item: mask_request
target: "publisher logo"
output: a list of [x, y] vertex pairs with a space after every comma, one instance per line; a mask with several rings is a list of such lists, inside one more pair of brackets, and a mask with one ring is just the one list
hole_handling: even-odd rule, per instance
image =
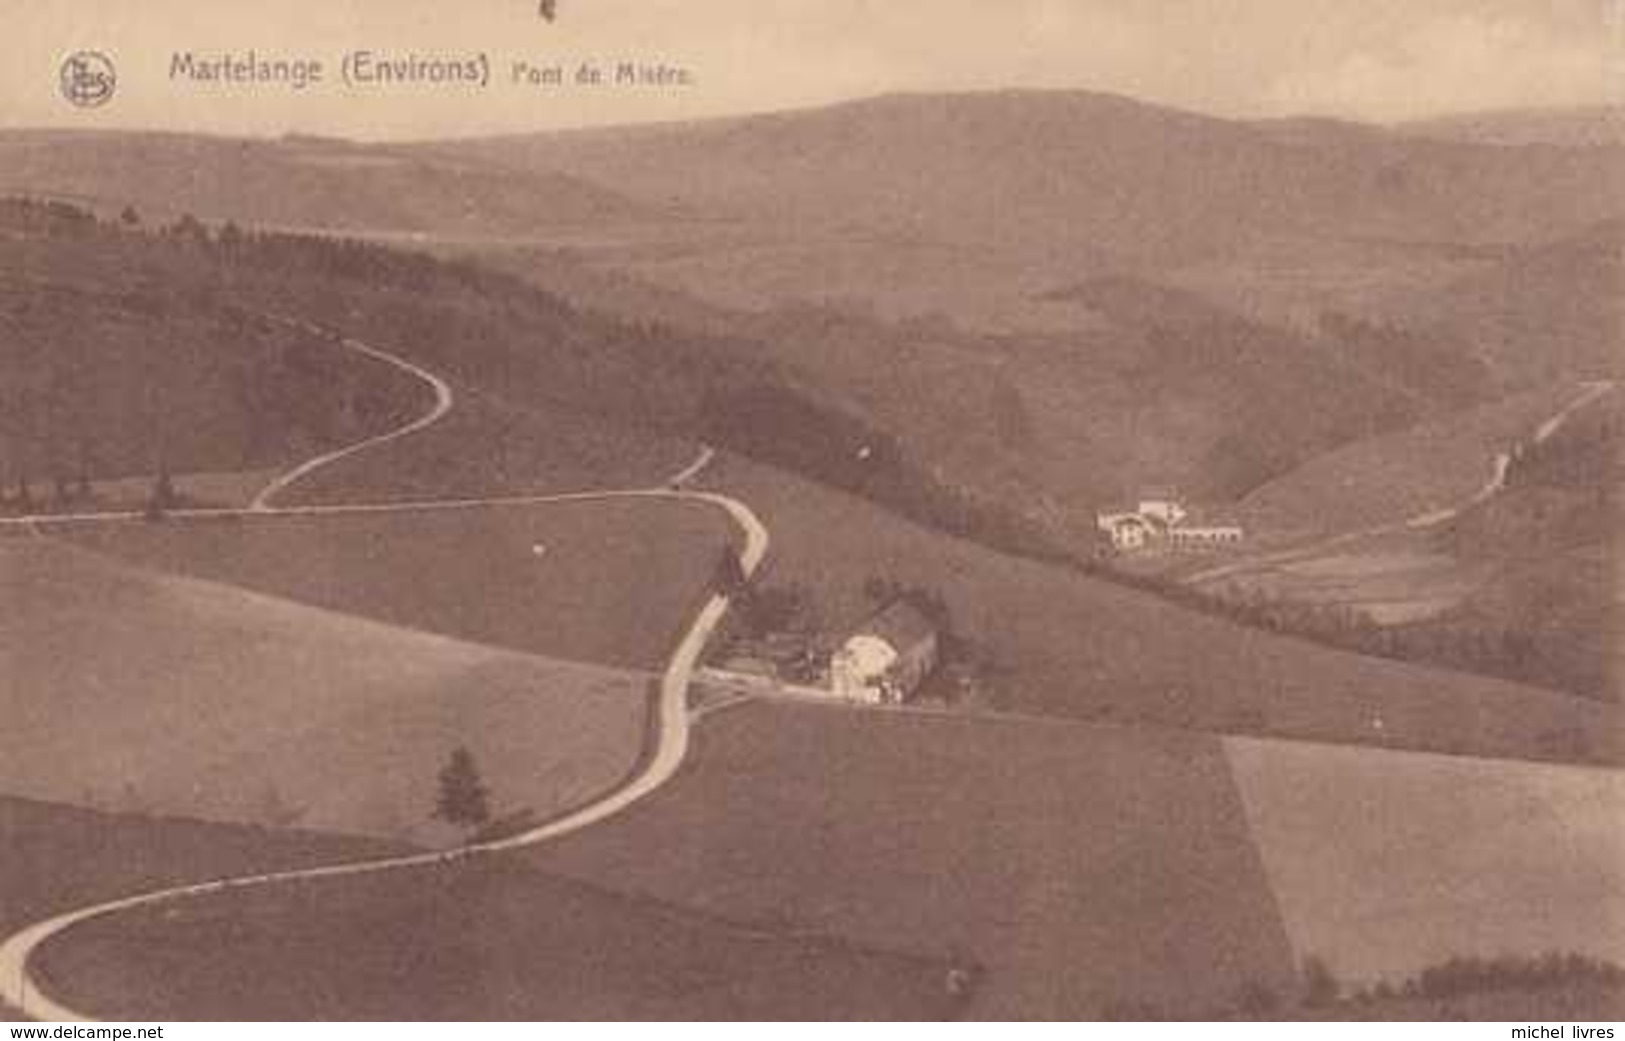
[[60, 71], [60, 88], [65, 100], [78, 107], [85, 108], [100, 107], [112, 98], [117, 80], [112, 62], [102, 53], [88, 50], [73, 53], [65, 59]]

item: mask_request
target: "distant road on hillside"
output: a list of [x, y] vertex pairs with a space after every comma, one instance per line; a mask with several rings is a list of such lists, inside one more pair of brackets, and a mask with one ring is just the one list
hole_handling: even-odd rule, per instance
[[[1237, 574], [1319, 556], [1329, 551], [1364, 539], [1408, 531], [1426, 531], [1449, 523], [1466, 511], [1481, 504], [1504, 490], [1512, 458], [1511, 451], [1501, 451], [1494, 458], [1490, 478], [1470, 496], [1454, 505], [1427, 510], [1405, 519], [1342, 533], [1304, 545], [1244, 559], [1196, 572], [1184, 580], [1191, 585], [1208, 584]], [[1560, 410], [1542, 422], [1532, 437], [1531, 443], [1539, 445], [1553, 437], [1574, 414], [1615, 390], [1617, 385], [1610, 380], [1583, 383], [1581, 391]]]

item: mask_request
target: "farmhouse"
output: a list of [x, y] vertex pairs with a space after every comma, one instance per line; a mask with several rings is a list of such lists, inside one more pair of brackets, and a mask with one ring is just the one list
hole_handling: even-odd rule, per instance
[[930, 621], [912, 604], [899, 599], [857, 627], [832, 654], [830, 662], [830, 686], [835, 697], [872, 704], [896, 704], [908, 699], [936, 667], [939, 656], [939, 637]]

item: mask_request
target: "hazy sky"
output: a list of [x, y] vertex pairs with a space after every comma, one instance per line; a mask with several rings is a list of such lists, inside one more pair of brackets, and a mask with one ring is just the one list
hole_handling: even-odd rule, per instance
[[[0, 51], [0, 125], [157, 127], [271, 134], [291, 130], [373, 137], [432, 136], [698, 116], [803, 105], [895, 90], [1043, 87], [1106, 90], [1225, 115], [1329, 114], [1385, 121], [1472, 109], [1600, 102], [1619, 98], [1624, 0], [602, 0], [557, 0], [557, 22], [539, 19], [536, 0], [2, 0], [7, 9]], [[494, 82], [482, 90], [466, 86], [347, 87], [337, 79], [343, 55], [358, 48], [397, 57], [489, 55]], [[303, 90], [178, 82], [169, 76], [174, 51], [210, 57], [252, 49], [264, 56], [323, 60], [328, 81]], [[663, 62], [691, 69], [696, 82], [684, 88], [516, 86], [509, 82], [515, 60], [574, 71], [581, 63]], [[113, 101], [92, 111], [70, 107], [57, 91], [62, 56], [80, 47], [103, 51], [113, 59], [120, 79]]]

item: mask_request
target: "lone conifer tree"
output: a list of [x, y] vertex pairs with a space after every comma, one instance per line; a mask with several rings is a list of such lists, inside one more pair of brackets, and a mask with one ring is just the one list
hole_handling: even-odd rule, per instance
[[436, 807], [434, 817], [451, 824], [475, 830], [489, 822], [490, 816], [487, 788], [483, 784], [472, 754], [466, 747], [459, 747], [451, 755], [446, 765], [440, 772]]

